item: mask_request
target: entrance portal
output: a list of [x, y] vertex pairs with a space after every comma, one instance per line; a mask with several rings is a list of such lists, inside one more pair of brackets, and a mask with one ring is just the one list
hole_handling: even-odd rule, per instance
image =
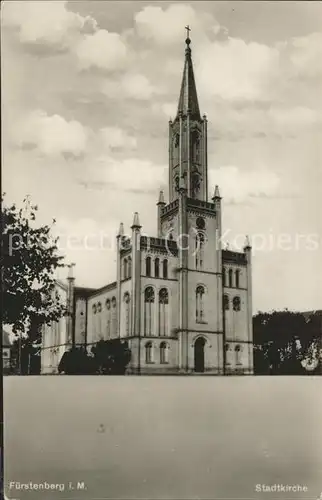
[[194, 371], [197, 372], [204, 372], [205, 367], [204, 352], [204, 348], [206, 341], [203, 337], [199, 337], [195, 342], [194, 347]]

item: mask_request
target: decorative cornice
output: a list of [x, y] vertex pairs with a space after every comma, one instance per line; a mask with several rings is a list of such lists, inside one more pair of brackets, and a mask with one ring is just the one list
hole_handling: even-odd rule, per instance
[[140, 249], [151, 251], [156, 251], [160, 253], [171, 254], [175, 256], [178, 255], [178, 249], [176, 241], [163, 238], [157, 238], [153, 237], [141, 236], [140, 239]]

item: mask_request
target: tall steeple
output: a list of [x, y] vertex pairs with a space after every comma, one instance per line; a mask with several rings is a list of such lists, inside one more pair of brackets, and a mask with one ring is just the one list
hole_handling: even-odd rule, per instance
[[192, 118], [199, 120], [201, 119], [194, 75], [193, 65], [191, 55], [191, 47], [190, 49], [191, 40], [189, 34], [190, 30], [191, 31], [189, 26], [186, 26], [187, 33], [187, 37], [185, 41], [186, 45], [185, 54], [185, 58], [183, 74], [180, 93], [178, 106], [177, 117], [181, 112], [184, 116], [190, 112], [191, 119]]
[[181, 179], [183, 179], [188, 197], [205, 201], [207, 201], [208, 188], [207, 175], [207, 120], [205, 115], [201, 117], [198, 100], [190, 48], [191, 40], [189, 34], [190, 30], [189, 26], [186, 26], [187, 33], [186, 40], [184, 67], [178, 105], [177, 113], [175, 119], [169, 123], [169, 201], [171, 202], [178, 198], [178, 189], [182, 184]]

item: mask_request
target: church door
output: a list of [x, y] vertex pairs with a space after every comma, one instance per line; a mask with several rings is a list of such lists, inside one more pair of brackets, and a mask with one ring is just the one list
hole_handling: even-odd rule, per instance
[[195, 372], [204, 372], [205, 365], [204, 358], [204, 353], [205, 339], [201, 337], [200, 337], [195, 341], [194, 348], [194, 368]]

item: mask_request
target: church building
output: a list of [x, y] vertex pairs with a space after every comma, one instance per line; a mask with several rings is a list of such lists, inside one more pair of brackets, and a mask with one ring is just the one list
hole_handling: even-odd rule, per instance
[[88, 351], [99, 339], [125, 338], [133, 355], [127, 372], [134, 374], [253, 374], [252, 293], [252, 270], [251, 247], [247, 237], [243, 250], [239, 252], [222, 248], [222, 201], [218, 185], [213, 188], [213, 196], [209, 200], [207, 140], [207, 118], [200, 113], [190, 48], [191, 41], [189, 35], [186, 40], [184, 67], [176, 117], [169, 124], [169, 152], [168, 199], [161, 190], [156, 206], [156, 236], [143, 235], [139, 214], [135, 212], [128, 237], [121, 222], [117, 238], [117, 258], [116, 281], [97, 290], [76, 287], [71, 267], [67, 285], [57, 281], [57, 286], [70, 311], [70, 316], [44, 329], [42, 355], [42, 373], [54, 373], [65, 350], [72, 345], [86, 345]]

